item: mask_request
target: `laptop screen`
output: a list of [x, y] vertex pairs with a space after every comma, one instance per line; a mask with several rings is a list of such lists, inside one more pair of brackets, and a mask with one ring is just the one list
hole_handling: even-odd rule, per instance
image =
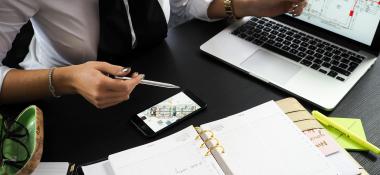
[[297, 18], [301, 20], [312, 24], [359, 42], [370, 46], [374, 39], [380, 20], [380, 0], [308, 0], [308, 6], [304, 10], [303, 14]]

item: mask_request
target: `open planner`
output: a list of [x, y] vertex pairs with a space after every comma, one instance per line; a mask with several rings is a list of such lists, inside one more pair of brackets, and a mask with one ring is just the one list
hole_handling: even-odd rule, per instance
[[99, 175], [122, 175], [126, 174], [133, 175], [149, 175], [153, 174], [158, 175], [188, 175], [192, 174], [203, 175], [228, 175], [232, 174], [243, 175], [247, 174], [274, 175], [280, 174], [303, 175], [332, 175], [341, 174], [337, 168], [326, 157], [280, 108], [275, 102], [271, 101], [258, 106], [228, 117], [210, 123], [204, 124], [199, 127], [190, 126], [176, 133], [156, 141], [147, 144], [110, 155], [106, 161], [82, 167], [84, 174]]

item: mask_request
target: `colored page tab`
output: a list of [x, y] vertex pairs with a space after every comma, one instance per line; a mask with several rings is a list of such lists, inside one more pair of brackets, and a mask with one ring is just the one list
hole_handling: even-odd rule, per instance
[[313, 142], [313, 144], [326, 156], [328, 156], [339, 151], [338, 145], [330, 138], [332, 137], [326, 137], [328, 136], [325, 130], [319, 129], [313, 129], [315, 130], [310, 130], [302, 132]]

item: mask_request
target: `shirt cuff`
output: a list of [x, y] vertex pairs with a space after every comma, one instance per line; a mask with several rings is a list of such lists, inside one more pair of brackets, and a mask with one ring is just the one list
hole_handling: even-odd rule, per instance
[[190, 5], [189, 12], [191, 15], [198, 19], [211, 22], [221, 20], [219, 19], [210, 19], [208, 16], [208, 9], [210, 5], [214, 0], [189, 0]]
[[3, 82], [8, 72], [14, 68], [10, 68], [6, 66], [0, 66], [0, 93], [2, 89]]

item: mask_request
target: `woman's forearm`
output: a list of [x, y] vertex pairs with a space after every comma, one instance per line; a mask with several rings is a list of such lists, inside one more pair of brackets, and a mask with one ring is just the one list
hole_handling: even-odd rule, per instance
[[[275, 16], [280, 15], [286, 13], [291, 13], [297, 16], [301, 14], [304, 8], [307, 4], [307, 0], [231, 0], [231, 5], [234, 16], [238, 18], [246, 16]], [[214, 19], [223, 18], [227, 16], [225, 11], [224, 4], [224, 0], [214, 0], [209, 6], [207, 13], [209, 18]]]
[[[83, 64], [57, 68], [54, 70], [52, 78], [52, 84], [57, 95], [74, 94], [80, 94], [88, 101], [98, 108], [104, 108], [118, 104], [129, 99], [129, 95], [140, 82], [143, 79], [144, 75], [132, 74], [132, 80], [115, 80], [106, 75], [125, 76], [131, 74], [131, 68], [124, 68], [120, 66], [113, 65], [103, 62], [91, 61]], [[49, 87], [49, 70], [20, 70], [14, 69], [9, 71], [4, 79], [0, 95], [0, 103], [2, 104], [22, 102], [30, 101], [52, 96]]]
[[[14, 69], [9, 71], [4, 79], [0, 95], [0, 103], [10, 103], [25, 102], [39, 99], [51, 96], [49, 89], [48, 73], [49, 71], [48, 69], [44, 70], [20, 70]], [[57, 91], [57, 93], [70, 93], [70, 86], [67, 84], [68, 82], [65, 77], [66, 74], [64, 68], [57, 68], [54, 72], [53, 80], [53, 84]]]
[[226, 17], [226, 14], [224, 8], [224, 1], [222, 0], [214, 0], [210, 5], [208, 9], [208, 17], [212, 19], [218, 19]]

